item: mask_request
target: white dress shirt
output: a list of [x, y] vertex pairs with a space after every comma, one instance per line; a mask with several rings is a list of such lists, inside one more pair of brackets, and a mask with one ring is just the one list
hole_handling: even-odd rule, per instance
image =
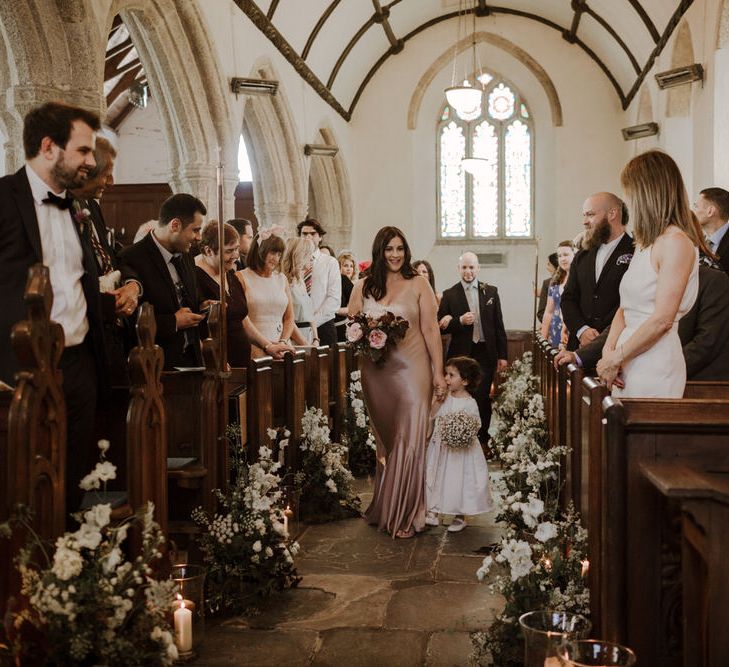
[[706, 237], [711, 251], [716, 252], [723, 238], [726, 234], [729, 227], [729, 220], [720, 227], [712, 234]]
[[624, 233], [612, 241], [600, 245], [597, 251], [595, 265], [595, 277], [596, 283], [599, 279], [602, 271], [607, 261], [623, 237], [625, 233]]
[[[40, 237], [44, 264], [49, 268], [53, 297], [51, 319], [57, 322], [63, 327], [66, 347], [78, 345], [82, 343], [89, 329], [87, 314], [87, 305], [81, 282], [82, 277], [85, 272], [83, 265], [83, 254], [80, 240], [70, 211], [60, 209], [54, 205], [43, 203], [43, 199], [47, 198], [50, 188], [26, 162], [26, 172], [33, 197]], [[65, 190], [55, 195], [63, 197], [67, 194]]]
[[485, 341], [483, 334], [480, 313], [479, 296], [478, 290], [480, 285], [476, 279], [469, 283], [462, 280], [461, 283], [465, 292], [469, 306], [469, 310], [474, 314], [474, 322], [473, 327], [472, 342], [476, 343]]
[[335, 258], [323, 253], [318, 248], [314, 254], [310, 297], [314, 308], [314, 320], [317, 326], [335, 318], [336, 311], [341, 305], [341, 278], [339, 264]]

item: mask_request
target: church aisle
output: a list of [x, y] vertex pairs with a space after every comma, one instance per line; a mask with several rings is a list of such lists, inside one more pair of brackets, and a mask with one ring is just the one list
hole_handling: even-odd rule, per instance
[[[490, 515], [483, 515], [461, 533], [448, 533], [443, 525], [411, 540], [395, 540], [367, 525], [361, 518], [308, 527], [299, 539], [302, 548], [296, 563], [303, 580], [297, 589], [290, 590], [261, 607], [259, 615], [210, 623], [197, 665], [208, 667], [228, 665], [265, 665], [394, 666], [426, 665], [435, 666], [467, 665], [471, 647], [468, 632], [487, 628], [503, 602], [489, 592], [487, 584], [478, 584], [475, 574], [483, 558], [477, 550], [494, 542], [499, 535]], [[365, 506], [370, 494], [362, 494]]]

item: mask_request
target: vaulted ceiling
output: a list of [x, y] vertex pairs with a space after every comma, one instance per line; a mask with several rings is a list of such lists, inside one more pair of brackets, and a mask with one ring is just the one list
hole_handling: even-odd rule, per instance
[[[410, 39], [442, 21], [458, 21], [460, 5], [466, 4], [471, 12], [475, 1], [436, 0], [233, 0], [237, 5], [273, 43], [312, 87], [346, 119], [350, 119], [358, 100], [367, 84], [386, 60], [403, 50]], [[644, 78], [693, 0], [476, 0], [475, 13], [479, 16], [512, 16], [539, 23], [545, 30], [558, 31], [565, 40], [584, 52], [610, 81], [624, 108], [629, 105]]]

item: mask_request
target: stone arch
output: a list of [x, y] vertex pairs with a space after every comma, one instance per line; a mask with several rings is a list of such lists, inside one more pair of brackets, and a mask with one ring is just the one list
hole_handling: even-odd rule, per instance
[[716, 48], [719, 49], [729, 48], [729, 0], [723, 0], [719, 9], [719, 14], [717, 22], [717, 33]]
[[[242, 128], [253, 172], [253, 187], [256, 217], [261, 225], [281, 224], [291, 229], [306, 216], [308, 195], [306, 172], [302, 144], [298, 138], [292, 114], [284, 92], [280, 86], [275, 96], [249, 96], [245, 104]], [[269, 59], [261, 59], [252, 67], [251, 77], [273, 80], [279, 79]]]
[[[475, 32], [476, 43], [488, 43], [512, 55], [528, 69], [535, 77], [543, 88], [551, 109], [552, 122], [555, 127], [562, 126], [563, 122], [561, 103], [555, 85], [543, 67], [530, 55], [520, 47], [509, 40], [499, 35], [486, 32]], [[417, 127], [418, 117], [424, 94], [438, 73], [453, 61], [454, 51], [459, 54], [471, 48], [472, 42], [472, 36], [467, 36], [457, 43], [455, 47], [450, 47], [445, 51], [430, 65], [417, 84], [412, 95], [408, 111], [408, 129], [412, 130]]]
[[[694, 60], [694, 54], [690, 26], [684, 18], [677, 29], [671, 57], [671, 69], [692, 64]], [[666, 104], [666, 117], [686, 117], [690, 115], [691, 99], [691, 85], [685, 85], [669, 89]]]
[[3, 77], [7, 85], [4, 104], [0, 112], [7, 137], [5, 148], [6, 171], [14, 170], [23, 163], [22, 138], [22, 119], [30, 109], [51, 99], [55, 99], [79, 105], [99, 113], [103, 108], [102, 91], [98, 78], [92, 74], [99, 69], [103, 71], [104, 55], [103, 43], [90, 4], [91, 0], [66, 0], [62, 2], [50, 3], [45, 0], [11, 0], [0, 4], [0, 35], [5, 46], [0, 51], [1, 56], [7, 56]]
[[647, 85], [644, 85], [641, 90], [638, 106], [637, 115], [637, 123], [639, 124], [653, 121], [654, 117], [652, 100], [650, 92]]
[[216, 168], [221, 161], [224, 166], [223, 179], [226, 194], [223, 213], [225, 217], [233, 217], [233, 193], [237, 184], [237, 154], [239, 134], [236, 130], [233, 109], [218, 60], [207, 32], [205, 19], [194, 2], [181, 3], [170, 0], [114, 0], [107, 15], [105, 35], [109, 30], [115, 15], [119, 14], [128, 29], [148, 79], [151, 90], [157, 102], [169, 153], [170, 183], [173, 191], [186, 191], [198, 196], [208, 207], [209, 215], [217, 218], [217, 187]]
[[[315, 156], [310, 157], [309, 184], [309, 196], [316, 206], [309, 208], [309, 215], [315, 215], [327, 232], [326, 243], [331, 245], [337, 252], [350, 246], [352, 233], [352, 205], [349, 175], [340, 149], [335, 157]], [[323, 143], [327, 145], [338, 145], [331, 130], [328, 126], [319, 130], [315, 143]]]

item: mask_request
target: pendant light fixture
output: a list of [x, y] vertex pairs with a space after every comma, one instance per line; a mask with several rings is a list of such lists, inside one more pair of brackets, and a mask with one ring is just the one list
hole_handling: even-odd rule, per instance
[[[468, 116], [479, 115], [483, 99], [484, 89], [477, 75], [473, 86], [468, 79], [468, 70], [464, 71], [464, 78], [461, 85], [456, 85], [456, 71], [458, 52], [458, 46], [461, 40], [461, 25], [465, 28], [467, 8], [465, 7], [464, 0], [461, 0], [459, 8], [459, 24], [458, 37], [454, 49], [453, 69], [451, 86], [445, 89], [445, 93], [448, 103], [461, 116]], [[471, 11], [473, 19], [472, 28], [472, 72], [477, 72], [476, 57], [476, 0], [473, 0]]]

